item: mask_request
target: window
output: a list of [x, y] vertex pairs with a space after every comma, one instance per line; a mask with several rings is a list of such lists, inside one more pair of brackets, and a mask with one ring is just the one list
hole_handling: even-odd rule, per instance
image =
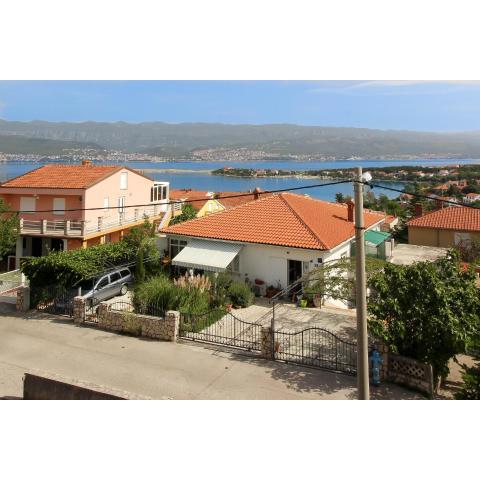
[[53, 214], [56, 215], [64, 215], [65, 213], [65, 198], [54, 198], [53, 201], [53, 210], [54, 210]]
[[170, 239], [170, 257], [171, 259], [175, 258], [178, 254], [187, 245], [187, 241], [174, 239]]
[[109, 207], [109, 197], [107, 196], [105, 196], [103, 202], [103, 207], [104, 209], [108, 209]]
[[165, 185], [155, 184], [151, 189], [150, 202], [155, 202], [166, 199], [167, 197], [167, 186]]
[[120, 273], [116, 272], [110, 275], [110, 282], [112, 283], [117, 281], [121, 279]]
[[124, 190], [128, 188], [128, 173], [126, 172], [122, 172], [120, 175], [120, 189]]
[[97, 285], [96, 290], [98, 290], [106, 287], [109, 283], [109, 281], [108, 276], [104, 277], [103, 277]]
[[125, 197], [119, 197], [118, 200], [118, 212], [121, 214], [123, 214], [125, 210]]
[[130, 271], [125, 269], [126, 270], [121, 270], [121, 272], [120, 273], [122, 278], [124, 278], [130, 275]]
[[29, 211], [34, 212], [36, 209], [36, 201], [34, 197], [21, 197], [20, 200], [20, 210], [23, 211]]

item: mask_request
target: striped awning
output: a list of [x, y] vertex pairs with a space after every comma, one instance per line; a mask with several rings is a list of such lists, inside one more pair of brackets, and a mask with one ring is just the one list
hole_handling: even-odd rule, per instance
[[209, 271], [218, 272], [225, 271], [228, 266], [240, 251], [243, 245], [231, 243], [201, 240], [189, 240], [187, 245], [174, 257], [171, 264], [182, 267], [199, 269]]

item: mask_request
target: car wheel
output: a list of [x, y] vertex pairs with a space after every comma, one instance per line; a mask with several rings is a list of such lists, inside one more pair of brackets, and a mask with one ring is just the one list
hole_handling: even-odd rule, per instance
[[120, 293], [122, 296], [126, 294], [128, 290], [128, 286], [126, 285], [122, 285], [120, 292]]

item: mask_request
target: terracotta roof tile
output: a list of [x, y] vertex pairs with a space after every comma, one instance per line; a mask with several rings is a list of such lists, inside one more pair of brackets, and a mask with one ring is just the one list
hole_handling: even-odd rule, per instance
[[39, 168], [7, 181], [0, 186], [3, 187], [28, 188], [51, 188], [74, 189], [82, 189], [87, 188], [102, 178], [107, 176], [115, 171], [122, 169], [124, 167], [118, 166], [77, 165], [46, 165]]
[[445, 229], [449, 230], [468, 231], [480, 231], [480, 209], [465, 207], [459, 207], [454, 206], [434, 211], [420, 217], [411, 220], [406, 224], [409, 226], [427, 228]]
[[[188, 221], [162, 229], [164, 233], [176, 234], [197, 237], [265, 244], [320, 250], [331, 249], [354, 236], [354, 224], [347, 220], [347, 205], [331, 203], [310, 198], [305, 196], [288, 193], [282, 193], [267, 196], [259, 199], [224, 211]], [[382, 215], [365, 210], [365, 224], [367, 228], [384, 219]]]

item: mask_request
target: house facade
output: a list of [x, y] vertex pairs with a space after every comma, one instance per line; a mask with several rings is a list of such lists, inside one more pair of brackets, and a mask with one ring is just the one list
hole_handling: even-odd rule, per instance
[[408, 240], [410, 244], [448, 248], [453, 247], [463, 242], [473, 240], [480, 240], [480, 209], [471, 208], [469, 207], [454, 206], [433, 211], [407, 222], [408, 234]]
[[170, 199], [178, 202], [172, 205], [173, 217], [182, 214], [183, 202], [187, 202], [194, 207], [197, 211], [196, 217], [199, 218], [214, 213], [226, 210], [235, 206], [238, 206], [259, 198], [261, 191], [257, 189], [248, 195], [243, 192], [221, 192], [201, 191], [190, 189], [172, 189], [170, 192]]
[[17, 242], [15, 258], [9, 259], [9, 266], [18, 268], [21, 257], [42, 256], [53, 250], [70, 250], [100, 244], [119, 241], [130, 228], [143, 222], [146, 216], [157, 223], [164, 218], [168, 211], [168, 194], [169, 186], [167, 182], [156, 182], [132, 169], [119, 166], [101, 166], [93, 165], [89, 162], [83, 162], [82, 165], [47, 165], [5, 182], [0, 187], [0, 196], [14, 211], [20, 211], [20, 236]]
[[[283, 193], [268, 196], [221, 212], [168, 227], [161, 231], [167, 235], [171, 262], [174, 267], [218, 272], [227, 271], [239, 279], [254, 282], [259, 279], [267, 285], [283, 289], [323, 263], [337, 259], [351, 256], [354, 234], [354, 206], [321, 201], [300, 195]], [[386, 217], [382, 214], [366, 210], [364, 216], [366, 229], [379, 230]]]

